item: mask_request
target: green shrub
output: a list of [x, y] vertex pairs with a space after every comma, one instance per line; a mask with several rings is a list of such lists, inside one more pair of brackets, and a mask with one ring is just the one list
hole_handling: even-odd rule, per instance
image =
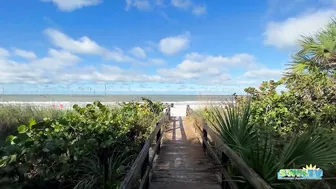
[[[125, 157], [132, 157], [139, 152], [141, 146], [148, 137], [153, 128], [154, 124], [163, 113], [153, 110], [149, 101], [143, 104], [131, 102], [132, 103], [123, 103], [120, 108], [110, 108], [97, 101], [84, 107], [74, 105], [72, 110], [57, 119], [46, 118], [41, 122], [36, 123], [32, 118], [28, 124], [19, 126], [17, 135], [11, 135], [7, 137], [7, 145], [0, 149], [0, 178], [4, 178], [2, 184], [6, 184], [7, 187], [16, 185], [34, 188], [49, 187], [64, 188], [64, 185], [81, 187], [90, 181], [89, 176], [96, 181], [90, 185], [85, 188], [116, 188], [125, 173], [126, 169], [121, 169], [121, 167], [126, 168], [134, 159]], [[115, 175], [114, 180], [111, 180], [111, 175], [117, 172], [119, 176]], [[88, 172], [89, 169], [97, 170], [97, 172]], [[116, 159], [124, 161], [118, 161], [121, 163], [115, 164]], [[91, 167], [82, 168], [88, 165]]]

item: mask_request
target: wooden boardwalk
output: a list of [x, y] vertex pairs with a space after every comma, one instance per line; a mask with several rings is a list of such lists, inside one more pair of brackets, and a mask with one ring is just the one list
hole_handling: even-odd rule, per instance
[[195, 133], [195, 129], [190, 125], [183, 121], [181, 117], [172, 117], [172, 122], [166, 130], [161, 148], [160, 153], [153, 168], [153, 173], [150, 185], [150, 189], [220, 189], [221, 187], [215, 174], [214, 165], [210, 161], [203, 150], [201, 145]]
[[[229, 147], [223, 140], [219, 139], [217, 135], [198, 114], [193, 111], [188, 104], [185, 113], [172, 110], [172, 114], [176, 117], [171, 117], [171, 108], [168, 106], [163, 116], [157, 123], [153, 131], [143, 146], [141, 150], [121, 185], [121, 189], [149, 189], [187, 189], [216, 189], [225, 188], [238, 189], [237, 183], [232, 178], [225, 166], [229, 160], [236, 167], [239, 172], [248, 182], [254, 189], [272, 189], [272, 187], [266, 182], [252, 169], [246, 164], [244, 160]], [[202, 125], [198, 125], [194, 128], [194, 123], [183, 121], [179, 114], [188, 116], [196, 116], [200, 120]], [[207, 157], [206, 153], [212, 157], [211, 160]], [[166, 123], [170, 123], [167, 129]], [[199, 140], [202, 140], [202, 146]], [[215, 163], [215, 167], [211, 162]], [[219, 173], [217, 178], [216, 173]], [[221, 153], [214, 153], [218, 151]]]

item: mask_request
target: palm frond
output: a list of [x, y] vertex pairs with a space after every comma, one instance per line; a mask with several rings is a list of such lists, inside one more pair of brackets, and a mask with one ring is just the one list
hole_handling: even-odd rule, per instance
[[253, 129], [253, 124], [250, 123], [250, 102], [248, 101], [247, 103], [242, 105], [238, 104], [231, 104], [223, 106], [213, 107], [211, 113], [211, 119], [209, 119], [210, 125], [223, 141], [239, 153], [242, 153], [252, 145], [256, 137], [256, 133]]
[[285, 148], [282, 155], [281, 160], [281, 164], [286, 168], [293, 168], [293, 166], [298, 167], [304, 166], [308, 164], [313, 164], [323, 168], [327, 168], [331, 162], [336, 162], [336, 150], [330, 144], [330, 139], [323, 135], [318, 132], [308, 132], [300, 136], [295, 135]]

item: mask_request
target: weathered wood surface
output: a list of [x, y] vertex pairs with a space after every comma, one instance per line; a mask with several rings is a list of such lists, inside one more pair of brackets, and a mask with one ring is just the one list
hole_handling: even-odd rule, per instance
[[220, 189], [221, 187], [215, 174], [215, 168], [202, 149], [202, 146], [195, 134], [195, 130], [191, 125], [185, 124], [181, 117], [172, 118], [172, 122], [166, 130], [160, 152], [154, 168], [150, 185], [150, 189]]

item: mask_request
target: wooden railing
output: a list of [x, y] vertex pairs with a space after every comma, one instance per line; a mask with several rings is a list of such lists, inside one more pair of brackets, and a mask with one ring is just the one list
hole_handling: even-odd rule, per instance
[[[166, 121], [170, 119], [170, 107], [168, 106], [167, 110], [160, 120], [157, 122], [153, 132], [145, 143], [137, 157], [132, 166], [121, 185], [120, 189], [135, 189], [133, 188], [143, 189], [141, 188], [147, 189], [149, 185], [149, 174], [151, 170], [154, 159], [157, 154], [159, 154], [161, 144], [161, 140], [163, 135], [163, 127]], [[152, 149], [152, 155], [150, 158], [150, 148], [155, 138], [155, 145]]]
[[[238, 189], [237, 184], [233, 181], [224, 166], [228, 163], [228, 160], [232, 160], [231, 161], [239, 171], [241, 175], [243, 175], [248, 182], [256, 189], [272, 189], [272, 187], [266, 182], [251, 168], [245, 163], [243, 159], [239, 156], [226, 144], [221, 140], [218, 136], [197, 113], [192, 110], [189, 105], [187, 105], [186, 116], [192, 116], [190, 115], [196, 116], [200, 119], [203, 124], [201, 128], [194, 124], [195, 129], [199, 136], [202, 142], [203, 148], [209, 156], [211, 156], [215, 163], [220, 166], [220, 171], [222, 175], [222, 188], [228, 189]], [[218, 150], [222, 153], [220, 159], [215, 152], [215, 150]], [[216, 149], [214, 149], [210, 143], [215, 143]]]

